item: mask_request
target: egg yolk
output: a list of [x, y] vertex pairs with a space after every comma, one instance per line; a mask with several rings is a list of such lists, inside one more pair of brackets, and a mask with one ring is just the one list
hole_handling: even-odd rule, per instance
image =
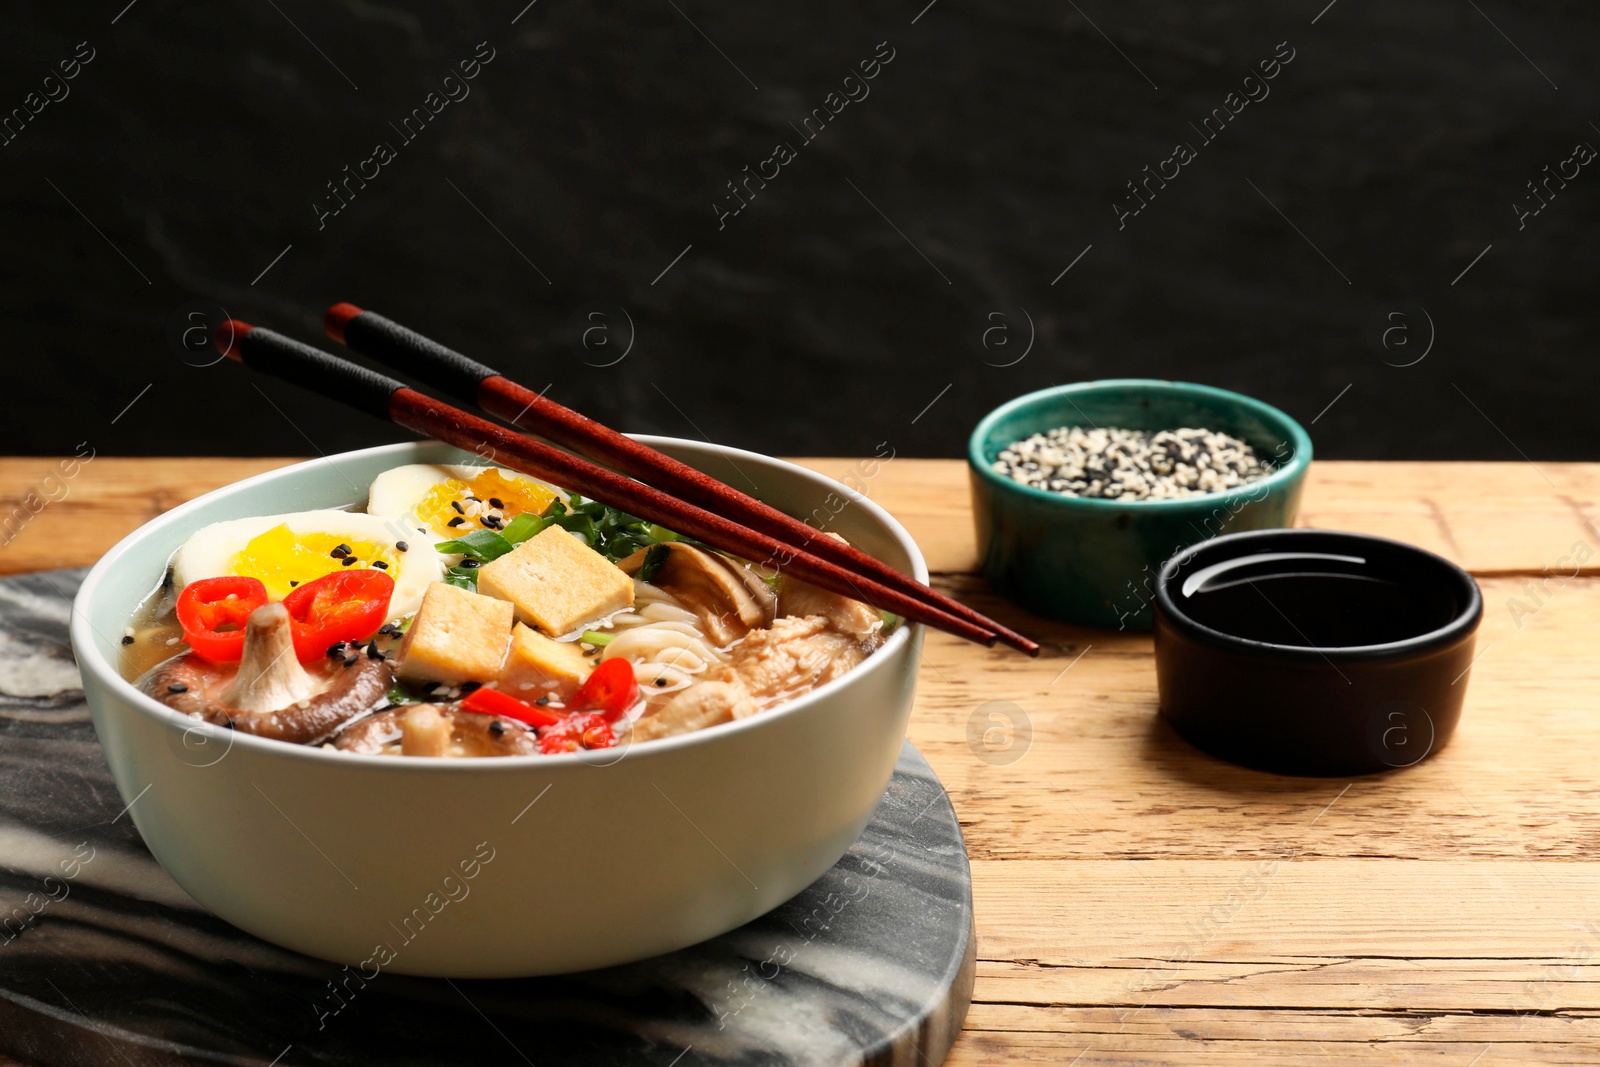
[[[524, 478], [507, 478], [498, 469], [488, 468], [468, 480], [452, 478], [434, 485], [417, 505], [416, 515], [442, 537], [450, 537], [473, 528], [484, 528], [478, 518], [495, 515], [504, 522], [524, 513], [542, 514], [557, 495], [548, 487]], [[451, 527], [451, 521], [461, 519]]]
[[[296, 535], [286, 524], [280, 524], [253, 538], [232, 559], [231, 574], [258, 578], [265, 585], [270, 599], [281, 600], [295, 587], [334, 571], [369, 568], [374, 561], [383, 561], [393, 574], [399, 560], [392, 545], [378, 545], [359, 539], [341, 538], [337, 533], [311, 532]], [[333, 556], [333, 549], [345, 544], [350, 550], [347, 556]], [[343, 558], [354, 558], [357, 562], [345, 566]]]

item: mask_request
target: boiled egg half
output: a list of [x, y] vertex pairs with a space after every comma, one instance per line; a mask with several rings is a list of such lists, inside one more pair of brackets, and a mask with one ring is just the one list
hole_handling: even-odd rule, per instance
[[443, 564], [430, 539], [418, 538], [415, 544], [407, 540], [408, 527], [392, 518], [330, 509], [236, 519], [212, 524], [193, 534], [173, 559], [174, 579], [179, 589], [198, 579], [234, 575], [261, 579], [271, 600], [281, 600], [296, 586], [335, 571], [368, 568], [384, 569], [396, 581], [387, 619], [392, 622], [415, 613], [429, 584], [443, 577]]
[[553, 487], [527, 476], [495, 467], [414, 464], [393, 468], [379, 475], [371, 484], [367, 514], [397, 521], [417, 532], [425, 531], [437, 541], [453, 539], [477, 529], [497, 529], [522, 513], [542, 514], [559, 493]]

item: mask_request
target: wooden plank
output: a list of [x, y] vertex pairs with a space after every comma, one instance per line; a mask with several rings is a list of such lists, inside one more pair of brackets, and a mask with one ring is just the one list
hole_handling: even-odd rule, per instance
[[949, 1067], [999, 1067], [1014, 1064], [1048, 1064], [1054, 1067], [1101, 1067], [1160, 1064], [1208, 1067], [1363, 1067], [1367, 1065], [1443, 1067], [1494, 1067], [1512, 1062], [1593, 1067], [1600, 1042], [1600, 1018], [1577, 1014], [1527, 1017], [1460, 1013], [1149, 1008], [1125, 1019], [1123, 1010], [973, 1004], [966, 1028], [946, 1062]]
[[[1266, 856], [1290, 844], [1321, 856], [1589, 858], [1600, 840], [1600, 791], [1593, 758], [1600, 745], [1600, 665], [1586, 637], [1600, 628], [1600, 581], [1586, 577], [1557, 588], [1533, 614], [1515, 615], [1506, 603], [1525, 600], [1522, 578], [1482, 580], [1487, 608], [1460, 729], [1447, 749], [1414, 767], [1360, 779], [1309, 836], [1301, 828], [1348, 783], [1344, 780], [1289, 778], [1238, 768], [1193, 750], [1158, 719], [1156, 682], [1148, 635], [1102, 635], [1058, 626], [1038, 631], [1048, 651], [1036, 660], [930, 634], [910, 734], [950, 791], [974, 859]], [[1025, 718], [1033, 735], [1018, 759], [1004, 719], [989, 714]]]
[[[1593, 555], [1583, 570], [1600, 574], [1600, 535], [1593, 524], [1600, 520], [1600, 464], [1454, 463], [1392, 463], [1315, 461], [1308, 476], [1298, 525], [1366, 532], [1410, 542], [1450, 558], [1476, 573], [1537, 572], [1563, 564], [1577, 543], [1586, 543]], [[876, 477], [866, 480], [864, 493], [902, 520], [917, 540], [935, 573], [972, 572], [977, 564], [966, 464], [956, 461], [897, 458], [883, 464]], [[838, 479], [853, 471], [856, 461], [845, 459], [804, 459], [797, 461]]]
[[132, 459], [99, 456], [75, 468], [73, 477], [64, 477], [58, 459], [40, 458], [0, 458], [0, 575], [53, 568], [90, 565], [129, 532], [167, 510], [194, 497], [249, 476], [296, 461], [288, 459]]
[[[1579, 541], [1600, 550], [1593, 523], [1600, 519], [1600, 464], [1443, 463], [1380, 463], [1316, 461], [1309, 476], [1300, 525], [1361, 530], [1410, 541], [1452, 558], [1478, 573], [1537, 572], [1560, 565]], [[170, 506], [251, 474], [295, 461], [281, 458], [255, 459], [96, 457], [72, 478], [49, 483], [47, 477], [59, 477], [55, 460], [43, 457], [0, 458], [0, 524], [18, 508], [29, 491], [60, 498], [26, 521], [14, 536], [0, 528], [0, 573], [91, 563], [125, 533]], [[811, 458], [798, 461], [833, 477], [855, 476], [868, 495], [904, 521], [938, 573], [971, 572], [976, 564], [966, 467], [961, 461], [896, 458], [881, 464], [874, 476], [865, 478], [856, 459]], [[1584, 569], [1600, 574], [1600, 553]]]
[[[1443, 1008], [1469, 1005], [1437, 1003], [1440, 976], [1428, 968], [1431, 961], [1511, 961], [1494, 988], [1501, 1000], [1469, 1006], [1504, 1011], [1600, 1009], [1600, 910], [1600, 863], [1539, 860], [1449, 860], [1331, 859], [1299, 854], [1290, 843], [1282, 855], [1260, 860], [1173, 860], [973, 861], [973, 880], [981, 959], [1026, 967], [1072, 969], [1021, 994], [996, 971], [986, 969], [984, 997], [1007, 1003], [1200, 1006]], [[1336, 973], [1315, 974], [1316, 966], [1353, 962], [1375, 974], [1380, 961], [1413, 961], [1410, 983], [1391, 965], [1389, 993], [1373, 986], [1365, 1003], [1347, 1004], [1348, 991], [1331, 996], [1317, 989], [1344, 984]], [[1074, 980], [1079, 968], [1115, 967], [1115, 976], [1088, 982]], [[1296, 836], [1312, 839], [1317, 829], [1301, 826]]]

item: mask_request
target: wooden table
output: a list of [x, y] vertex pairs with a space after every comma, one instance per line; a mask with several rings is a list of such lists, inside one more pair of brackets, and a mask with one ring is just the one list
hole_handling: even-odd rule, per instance
[[[930, 634], [910, 736], [942, 777], [961, 816], [973, 864], [980, 959], [974, 1006], [949, 1064], [1135, 1064], [1470, 1064], [1600, 1062], [1600, 869], [1589, 857], [1600, 845], [1600, 552], [1600, 465], [1316, 463], [1301, 522], [1403, 538], [1458, 561], [1478, 576], [1487, 606], [1460, 734], [1442, 754], [1408, 770], [1352, 780], [1290, 779], [1238, 769], [1194, 752], [1159, 723], [1149, 637], [1045, 624], [993, 598], [975, 576], [965, 469], [957, 462], [895, 459], [868, 484], [868, 493], [904, 521], [925, 550], [938, 584], [1046, 643], [1038, 661]], [[124, 460], [96, 458], [0, 551], [0, 573], [86, 564], [138, 523], [191, 496], [286, 460]], [[969, 745], [969, 729], [991, 727], [989, 701], [1013, 701], [1031, 724], [1031, 744], [1003, 735]], [[0, 459], [0, 500], [15, 500], [50, 471], [49, 460]], [[850, 460], [809, 460], [817, 470], [843, 474]]]

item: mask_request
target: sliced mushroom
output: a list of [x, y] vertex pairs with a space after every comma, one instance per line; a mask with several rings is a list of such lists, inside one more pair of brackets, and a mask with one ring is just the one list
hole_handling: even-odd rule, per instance
[[[727, 645], [754, 629], [770, 625], [775, 617], [778, 598], [760, 577], [738, 562], [683, 542], [668, 542], [660, 546], [669, 553], [650, 581], [671, 594], [699, 617], [708, 634], [717, 645]], [[627, 573], [636, 575], [650, 549], [634, 553], [617, 564]]]
[[238, 665], [215, 665], [189, 654], [159, 665], [144, 681], [145, 692], [176, 710], [218, 725], [269, 738], [301, 744], [319, 743], [348, 721], [367, 712], [383, 698], [393, 679], [388, 663], [364, 656], [348, 667], [333, 665], [320, 674], [306, 671], [294, 656], [290, 618], [280, 602], [273, 602], [256, 609], [246, 622], [243, 654]]
[[539, 754], [540, 748], [537, 732], [521, 722], [464, 711], [457, 705], [418, 704], [387, 709], [349, 725], [333, 737], [331, 744], [339, 750], [367, 754], [381, 754], [398, 744], [400, 755], [450, 758], [524, 755]]

